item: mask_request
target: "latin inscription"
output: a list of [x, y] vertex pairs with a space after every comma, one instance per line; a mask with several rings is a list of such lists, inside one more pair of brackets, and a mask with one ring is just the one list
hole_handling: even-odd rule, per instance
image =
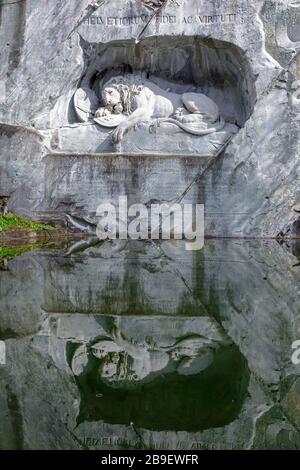
[[[107, 437], [84, 437], [83, 440], [85, 446], [89, 448], [96, 448], [102, 446], [111, 447], [116, 446], [120, 447], [129, 448], [139, 449], [141, 446], [141, 442], [138, 440], [132, 440], [120, 437], [114, 436], [116, 437], [109, 436]], [[180, 441], [177, 443], [178, 449], [183, 448], [188, 448], [192, 450], [223, 450], [226, 448], [221, 444], [219, 445], [196, 441], [192, 441], [187, 447], [187, 443], [184, 441]], [[152, 442], [153, 449], [157, 449], [157, 450], [161, 448], [161, 443]], [[170, 445], [166, 442], [164, 444], [167, 449]]]
[[[92, 15], [84, 20], [84, 24], [94, 26], [117, 27], [128, 27], [134, 25], [146, 25], [152, 16], [144, 15], [123, 17], [109, 16], [100, 16]], [[194, 24], [196, 23], [205, 26], [216, 24], [229, 23], [243, 23], [243, 19], [241, 16], [234, 13], [223, 13], [225, 14], [204, 15], [200, 14], [191, 16], [186, 16], [181, 19], [184, 24]], [[180, 22], [176, 15], [159, 15], [151, 21], [161, 24], [175, 24]]]
[[197, 23], [204, 25], [216, 24], [225, 23], [235, 23], [239, 22], [242, 23], [243, 21], [242, 17], [236, 14], [230, 13], [223, 13], [225, 14], [203, 15], [192, 16], [184, 17], [182, 21], [186, 24]]
[[[88, 25], [99, 25], [116, 27], [121, 26], [142, 25], [146, 25], [149, 20], [150, 20], [151, 16], [147, 15], [134, 16], [130, 17], [119, 17], [109, 16], [105, 17], [101, 16], [95, 16], [93, 15], [85, 19], [84, 23]], [[173, 24], [177, 22], [177, 19], [175, 15], [163, 15], [155, 17], [153, 20], [157, 23], [169, 24]]]

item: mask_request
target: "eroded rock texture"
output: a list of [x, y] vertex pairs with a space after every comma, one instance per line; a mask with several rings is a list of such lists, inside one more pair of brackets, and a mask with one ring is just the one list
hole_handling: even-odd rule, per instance
[[[99, 200], [115, 200], [125, 191], [134, 202], [156, 199], [163, 201], [178, 198], [178, 188], [191, 189], [189, 200], [206, 204], [206, 235], [231, 236], [263, 236], [292, 235], [299, 231], [298, 211], [300, 202], [298, 184], [299, 174], [299, 28], [300, 6], [292, 0], [231, 2], [183, 0], [160, 2], [54, 0], [50, 2], [33, 0], [14, 2], [8, 0], [1, 5], [0, 22], [1, 60], [0, 75], [0, 197], [8, 198], [8, 208], [32, 218], [62, 222], [66, 213], [93, 220]], [[217, 104], [228, 125], [235, 129], [230, 143], [221, 136], [202, 145], [201, 156], [181, 156], [182, 164], [172, 158], [165, 162], [165, 170], [161, 171], [161, 158], [155, 154], [151, 155], [151, 141], [145, 140], [147, 160], [139, 144], [145, 134], [141, 128], [128, 134], [127, 151], [137, 153], [139, 158], [115, 156], [115, 162], [107, 166], [107, 153], [113, 152], [110, 130], [89, 122], [78, 124], [72, 98], [79, 87], [86, 86], [96, 90], [103, 75], [115, 72], [140, 72], [167, 82], [172, 81], [175, 87], [190, 86], [210, 96]], [[168, 140], [168, 126], [155, 134], [155, 151], [163, 146], [162, 153], [166, 152]], [[172, 133], [170, 151], [177, 154], [187, 150], [181, 139]], [[111, 170], [118, 181], [126, 178], [126, 185], [108, 184]], [[187, 145], [191, 153], [199, 154], [198, 147], [192, 139]], [[166, 189], [165, 171], [170, 174], [173, 188]], [[185, 172], [185, 168], [194, 167], [192, 172]], [[158, 196], [157, 187], [164, 188]]]

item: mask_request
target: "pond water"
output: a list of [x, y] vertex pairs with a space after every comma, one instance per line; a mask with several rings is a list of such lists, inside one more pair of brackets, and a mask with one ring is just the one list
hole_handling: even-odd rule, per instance
[[0, 449], [300, 449], [300, 367], [292, 344], [300, 338], [300, 270], [297, 243], [280, 244], [276, 241], [232, 240], [207, 240], [202, 251], [186, 251], [184, 241], [110, 241], [99, 243], [83, 243], [52, 245], [28, 252], [0, 264]]

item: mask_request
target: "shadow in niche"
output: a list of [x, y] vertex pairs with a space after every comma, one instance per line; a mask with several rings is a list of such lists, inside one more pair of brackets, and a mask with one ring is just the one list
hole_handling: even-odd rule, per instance
[[164, 371], [146, 383], [139, 382], [133, 384], [125, 380], [113, 385], [101, 378], [98, 371], [99, 363], [94, 357], [89, 363], [88, 371], [76, 378], [81, 397], [80, 413], [77, 419], [78, 424], [87, 421], [102, 421], [106, 423], [128, 425], [132, 422], [135, 426], [155, 431], [161, 431], [165, 430], [194, 432], [227, 425], [236, 419], [246, 398], [249, 380], [249, 372], [246, 361], [239, 351], [235, 346], [226, 346], [220, 348], [215, 354], [213, 363], [202, 372], [192, 375], [181, 375], [177, 372], [168, 373]]

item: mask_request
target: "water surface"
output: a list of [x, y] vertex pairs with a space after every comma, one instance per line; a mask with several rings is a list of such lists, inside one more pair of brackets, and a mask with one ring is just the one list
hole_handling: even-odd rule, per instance
[[300, 339], [300, 273], [297, 244], [280, 244], [275, 241], [208, 240], [201, 251], [189, 252], [182, 241], [149, 242], [111, 241], [86, 247], [77, 244], [45, 247], [0, 263], [0, 449], [300, 449], [300, 366], [291, 362], [293, 341]]

